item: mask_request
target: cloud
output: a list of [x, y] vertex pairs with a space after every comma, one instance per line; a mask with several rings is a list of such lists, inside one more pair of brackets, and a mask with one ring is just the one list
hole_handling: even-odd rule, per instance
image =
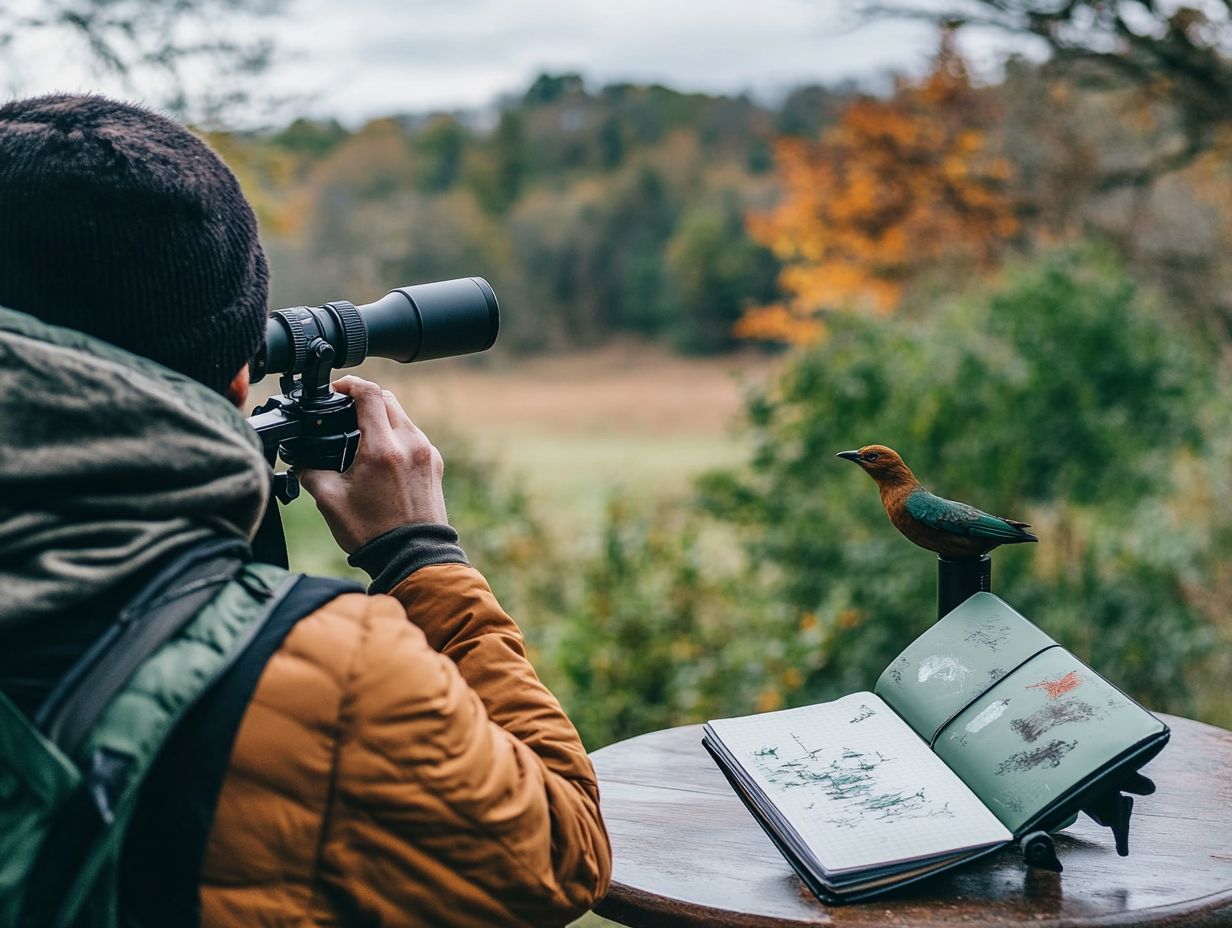
[[706, 3], [629, 0], [616, 4], [570, 0], [483, 0], [401, 3], [390, 0], [355, 0], [345, 5], [316, 0], [300, 0], [288, 11], [293, 24], [280, 32], [295, 61], [275, 76], [277, 83], [319, 89], [312, 108], [356, 118], [395, 110], [482, 105], [500, 94], [520, 90], [539, 72], [577, 71], [595, 81], [657, 81], [688, 89], [716, 92], [772, 92], [800, 82], [865, 78], [888, 69], [917, 69], [932, 51], [931, 29], [916, 23], [881, 23], [855, 30], [842, 4], [784, 0], [714, 0]]
[[[540, 72], [577, 71], [594, 83], [625, 81], [658, 82], [686, 90], [720, 93], [751, 92], [768, 97], [801, 83], [868, 80], [891, 70], [920, 71], [937, 44], [933, 28], [918, 22], [879, 22], [857, 27], [850, 4], [833, 0], [624, 0], [619, 4], [584, 0], [287, 0], [281, 14], [260, 26], [277, 40], [279, 52], [275, 65], [259, 79], [263, 94], [293, 99], [287, 113], [337, 117], [353, 125], [373, 116], [425, 110], [482, 107], [501, 95], [520, 92]], [[92, 77], [88, 71], [37, 53], [22, 62], [22, 93], [44, 92], [71, 83], [128, 96], [123, 87]], [[978, 55], [996, 57], [1002, 50], [975, 34], [967, 44]]]

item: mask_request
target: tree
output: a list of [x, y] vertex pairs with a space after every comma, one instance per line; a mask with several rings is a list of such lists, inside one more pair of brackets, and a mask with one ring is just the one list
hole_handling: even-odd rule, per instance
[[519, 109], [509, 108], [502, 111], [489, 144], [481, 151], [472, 151], [472, 157], [466, 166], [467, 181], [471, 189], [486, 209], [497, 215], [506, 213], [521, 195], [527, 170], [528, 158], [523, 114]]
[[[209, 119], [224, 108], [249, 99], [253, 77], [268, 67], [274, 46], [268, 38], [251, 36], [252, 19], [277, 11], [283, 0], [20, 0], [0, 5], [0, 75], [20, 87], [22, 59], [19, 53], [27, 37], [48, 32], [62, 38], [73, 57], [87, 61], [98, 73], [120, 78], [131, 93], [145, 93], [178, 114]], [[192, 69], [205, 69], [209, 79], [190, 83], [185, 74]]]
[[290, 125], [273, 135], [270, 141], [275, 146], [308, 158], [324, 158], [349, 137], [348, 131], [335, 120], [316, 121], [300, 117], [294, 120]]
[[423, 165], [420, 175], [420, 188], [425, 192], [440, 192], [450, 189], [457, 181], [461, 170], [464, 150], [468, 140], [467, 130], [455, 117], [439, 113], [427, 121], [414, 138], [414, 145], [422, 157]]
[[836, 90], [822, 85], [808, 84], [796, 88], [789, 92], [778, 110], [776, 128], [779, 134], [804, 138], [816, 138], [823, 128], [837, 121], [842, 109], [856, 94], [850, 90], [840, 89]]
[[549, 104], [570, 96], [579, 96], [585, 93], [584, 80], [580, 74], [573, 72], [558, 74], [540, 73], [524, 94], [522, 100], [525, 105], [530, 106]]
[[824, 131], [819, 142], [787, 137], [778, 144], [777, 158], [784, 195], [777, 209], [751, 220], [752, 234], [786, 263], [779, 282], [786, 298], [779, 304], [754, 310], [741, 322], [741, 335], [800, 343], [815, 339], [821, 332], [820, 314], [827, 310], [857, 307], [885, 313], [898, 307], [908, 283], [945, 265], [965, 269], [988, 266], [1018, 230], [1015, 202], [1009, 190], [1013, 166], [991, 146], [986, 129], [994, 122], [985, 95], [972, 86], [965, 64], [946, 33], [932, 73], [919, 83], [901, 82], [891, 99], [860, 98], [846, 105], [837, 125]]
[[1181, 132], [1178, 139], [1145, 162], [1110, 172], [1103, 181], [1108, 186], [1149, 184], [1158, 175], [1182, 167], [1213, 146], [1227, 147], [1232, 117], [1232, 0], [1190, 3], [1155, 0], [962, 0], [944, 7], [908, 3], [870, 4], [870, 11], [881, 14], [923, 16], [951, 26], [989, 28], [1039, 39], [1050, 49], [1056, 61], [1088, 80], [1134, 87], [1143, 99], [1166, 100], [1179, 112]]
[[666, 246], [665, 257], [668, 287], [673, 296], [669, 335], [674, 345], [683, 352], [701, 354], [722, 351], [733, 347], [733, 328], [749, 301], [764, 301], [772, 297], [777, 266], [772, 254], [749, 239], [742, 218], [742, 209], [734, 191], [728, 191], [717, 205], [699, 204], [683, 214]]

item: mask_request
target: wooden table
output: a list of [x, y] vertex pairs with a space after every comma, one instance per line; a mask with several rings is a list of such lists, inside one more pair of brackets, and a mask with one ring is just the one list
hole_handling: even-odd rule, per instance
[[802, 883], [737, 798], [700, 743], [700, 725], [654, 732], [603, 748], [593, 754], [602, 793], [602, 807], [613, 845], [615, 878], [597, 913], [628, 926], [739, 926], [777, 928], [787, 926], [1070, 925], [1232, 925], [1232, 732], [1181, 718], [1162, 716], [1172, 728], [1172, 742], [1143, 771], [1156, 780], [1159, 791], [1135, 802], [1128, 859], [1116, 856], [1110, 832], [1084, 817], [1056, 838], [1064, 874], [1025, 868], [1016, 848], [871, 901], [838, 906], [824, 906]]

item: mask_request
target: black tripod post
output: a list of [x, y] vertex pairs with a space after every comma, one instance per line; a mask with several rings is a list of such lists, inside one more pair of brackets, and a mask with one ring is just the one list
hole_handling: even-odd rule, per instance
[[984, 554], [977, 557], [948, 559], [943, 557], [938, 557], [938, 619], [942, 618], [977, 592], [990, 592], [992, 567], [990, 554]]

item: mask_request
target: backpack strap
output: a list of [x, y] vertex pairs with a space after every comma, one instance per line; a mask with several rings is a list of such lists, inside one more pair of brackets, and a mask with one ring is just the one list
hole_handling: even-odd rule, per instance
[[[158, 575], [173, 587], [154, 583], [133, 602], [138, 608], [79, 663], [48, 701], [50, 709], [38, 716], [56, 728], [57, 739], [82, 772], [83, 780], [56, 814], [26, 884], [22, 925], [56, 928], [76, 923], [79, 915], [90, 925], [116, 925], [116, 859], [143, 781], [169, 734], [211, 686], [232, 668], [300, 578], [275, 567], [252, 564], [243, 566], [231, 556], [230, 573], [220, 566], [220, 551], [207, 548], [187, 563], [176, 583], [170, 567]], [[95, 695], [92, 700], [79, 696], [84, 686]], [[126, 680], [112, 667], [129, 669]]]
[[229, 764], [235, 737], [263, 670], [295, 624], [341, 594], [363, 591], [357, 584], [340, 580], [303, 577], [281, 600], [243, 655], [173, 732], [146, 779], [121, 858], [120, 901], [127, 922], [151, 928], [197, 928], [200, 920], [200, 878], [217, 803]]
[[217, 594], [220, 587], [230, 581], [247, 558], [247, 547], [240, 539], [212, 540], [188, 549], [161, 568], [120, 612], [116, 619], [55, 686], [34, 716], [35, 725], [68, 756], [74, 756], [81, 742], [107, 706], [141, 664], [171, 638]]

